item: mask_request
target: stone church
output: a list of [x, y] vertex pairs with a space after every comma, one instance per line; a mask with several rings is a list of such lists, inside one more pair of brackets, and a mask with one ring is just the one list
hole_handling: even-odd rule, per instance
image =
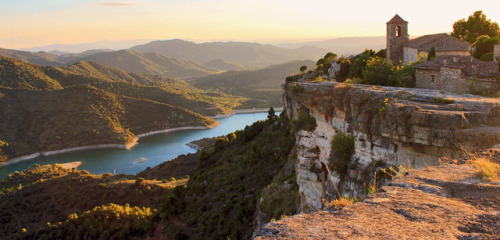
[[417, 61], [418, 55], [421, 53], [428, 54], [433, 46], [437, 56], [447, 55], [460, 56], [470, 56], [468, 51], [470, 44], [457, 38], [451, 36], [446, 33], [427, 35], [416, 38], [410, 40], [408, 32], [408, 22], [403, 19], [397, 14], [387, 23], [387, 32], [386, 36], [387, 40], [387, 62], [409, 64], [407, 63]]
[[[387, 24], [387, 61], [399, 64], [406, 64], [417, 61], [419, 54], [428, 54], [434, 46], [437, 57], [433, 59], [415, 66], [416, 71], [415, 76], [417, 88], [433, 89], [458, 93], [465, 93], [469, 91], [472, 83], [479, 90], [493, 94], [498, 91], [499, 85], [496, 80], [500, 75], [498, 62], [493, 61], [487, 62], [482, 61], [472, 58], [469, 52], [470, 44], [457, 38], [451, 36], [446, 33], [427, 35], [416, 38], [410, 40], [408, 33], [408, 22], [396, 14]], [[500, 56], [500, 44], [494, 48], [494, 57]]]

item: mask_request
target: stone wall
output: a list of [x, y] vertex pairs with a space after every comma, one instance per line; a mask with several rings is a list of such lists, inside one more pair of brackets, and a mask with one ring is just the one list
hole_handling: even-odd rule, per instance
[[441, 83], [441, 88], [432, 88], [430, 89], [435, 89], [447, 91], [457, 93], [466, 93], [467, 91], [467, 85], [465, 80], [460, 69], [454, 68], [445, 67], [441, 67], [440, 70], [440, 74], [439, 79]]
[[[462, 156], [461, 147], [473, 150], [486, 148], [500, 143], [500, 100], [484, 98], [469, 95], [443, 94], [436, 90], [395, 88], [322, 82], [324, 83], [291, 83], [284, 86], [284, 100], [286, 111], [290, 118], [295, 118], [302, 112], [306, 111], [316, 119], [317, 127], [312, 131], [297, 131], [297, 179], [302, 200], [302, 212], [311, 212], [322, 207], [322, 199], [332, 199], [339, 194], [357, 196], [364, 194], [366, 190], [366, 184], [381, 167], [408, 165], [419, 168], [437, 164], [440, 157], [445, 156], [456, 158]], [[348, 174], [340, 174], [332, 170], [332, 140], [339, 131], [354, 136], [355, 152], [349, 162]], [[442, 103], [436, 97], [453, 99], [454, 102]]]
[[500, 44], [496, 44], [494, 47], [494, 58], [498, 61], [500, 58]]
[[[488, 94], [489, 92], [493, 92], [492, 94], [497, 91], [498, 85], [495, 80], [481, 79], [477, 79], [473, 82], [466, 79], [463, 75], [461, 70], [457, 68], [444, 67], [440, 67], [439, 71], [427, 69], [416, 69], [416, 87], [426, 89], [432, 89], [462, 94], [469, 93], [470, 84], [474, 84], [476, 89], [484, 89], [482, 94]], [[472, 93], [475, 94], [480, 94], [478, 93]]]
[[430, 89], [436, 89], [440, 90], [444, 88], [444, 86], [442, 86], [442, 81], [440, 81], [440, 71], [430, 70], [422, 70], [418, 69], [415, 71], [416, 79], [416, 86], [417, 88]]
[[404, 47], [403, 52], [404, 50], [404, 61], [403, 61], [406, 65], [410, 63], [411, 62], [415, 62], [418, 60], [418, 56], [419, 52], [418, 49], [413, 48], [409, 47]]

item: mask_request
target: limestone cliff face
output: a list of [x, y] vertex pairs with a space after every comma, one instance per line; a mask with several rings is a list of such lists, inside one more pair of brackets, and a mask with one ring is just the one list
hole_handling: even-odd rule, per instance
[[[366, 190], [366, 183], [370, 182], [375, 172], [382, 167], [408, 165], [418, 168], [437, 164], [440, 157], [461, 157], [463, 148], [470, 150], [484, 149], [500, 143], [500, 100], [467, 95], [460, 95], [440, 92], [435, 90], [413, 89], [359, 85], [348, 85], [341, 83], [322, 82], [318, 83], [289, 83], [284, 86], [284, 103], [289, 118], [297, 118], [301, 112], [307, 112], [316, 119], [317, 127], [312, 131], [301, 130], [297, 132], [297, 180], [300, 190], [303, 212], [310, 212], [322, 208], [322, 198], [330, 198], [337, 195], [337, 187], [342, 195], [361, 196]], [[355, 151], [348, 164], [347, 174], [339, 174], [332, 170], [332, 150], [331, 143], [335, 135], [340, 132], [354, 136]]]

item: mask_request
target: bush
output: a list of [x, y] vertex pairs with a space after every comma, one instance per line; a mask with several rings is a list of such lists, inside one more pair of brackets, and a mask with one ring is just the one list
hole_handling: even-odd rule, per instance
[[286, 83], [290, 83], [298, 81], [299, 79], [303, 78], [303, 75], [301, 74], [295, 74], [297, 75], [292, 75], [287, 77], [286, 79]]
[[309, 112], [305, 111], [300, 113], [297, 119], [292, 119], [292, 128], [294, 132], [296, 132], [300, 130], [312, 131], [316, 128], [317, 124], [316, 123], [316, 119], [311, 116], [310, 116]]
[[346, 173], [348, 168], [348, 164], [351, 158], [354, 153], [355, 148], [354, 141], [354, 136], [350, 136], [342, 132], [338, 132], [334, 137], [332, 141], [332, 146], [333, 161], [331, 161], [333, 164], [332, 169], [336, 172], [342, 175]]
[[349, 72], [351, 65], [351, 61], [347, 58], [341, 57], [337, 62], [337, 64], [340, 64], [340, 70], [336, 73], [335, 80], [338, 82], [345, 82], [349, 74]]
[[298, 84], [294, 84], [292, 87], [291, 92], [295, 94], [303, 93], [305, 89], [300, 85]]

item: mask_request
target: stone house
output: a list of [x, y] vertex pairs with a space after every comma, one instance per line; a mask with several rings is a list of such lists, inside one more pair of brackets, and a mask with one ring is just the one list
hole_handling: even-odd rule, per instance
[[496, 44], [495, 46], [494, 44], [494, 58], [495, 60], [500, 62], [500, 44]]
[[433, 89], [458, 93], [466, 93], [471, 84], [479, 84], [482, 88], [492, 90], [499, 86], [496, 83], [496, 78], [500, 77], [499, 66], [498, 62], [493, 61], [489, 62], [480, 61], [469, 56], [462, 56], [442, 55], [426, 62], [415, 66], [416, 72], [416, 88]]
[[387, 34], [386, 36], [387, 40], [386, 44], [387, 50], [387, 62], [402, 63], [406, 64], [417, 61], [418, 55], [422, 53], [424, 54], [428, 54], [433, 46], [437, 56], [447, 55], [462, 56], [470, 56], [469, 50], [470, 44], [457, 38], [451, 36], [446, 33], [427, 35], [410, 40], [408, 33], [408, 22], [404, 20], [397, 14], [387, 23]]

